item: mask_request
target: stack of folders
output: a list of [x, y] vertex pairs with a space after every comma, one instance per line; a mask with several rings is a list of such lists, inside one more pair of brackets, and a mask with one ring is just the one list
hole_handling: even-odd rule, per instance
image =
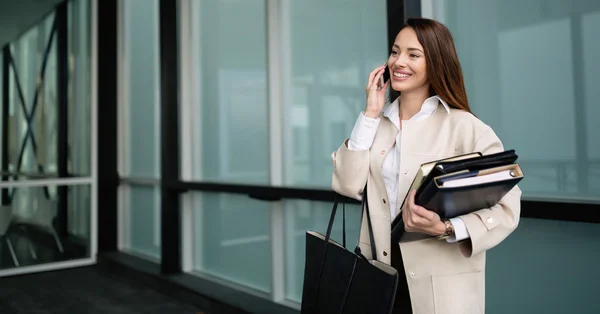
[[[498, 153], [486, 155], [477, 152], [422, 164], [408, 192], [416, 189], [415, 204], [436, 212], [443, 219], [452, 218], [495, 205], [525, 176], [516, 162], [518, 157], [513, 149]], [[402, 215], [398, 214], [392, 223], [392, 239], [399, 240], [404, 230]], [[407, 203], [406, 196], [401, 208], [405, 210]]]

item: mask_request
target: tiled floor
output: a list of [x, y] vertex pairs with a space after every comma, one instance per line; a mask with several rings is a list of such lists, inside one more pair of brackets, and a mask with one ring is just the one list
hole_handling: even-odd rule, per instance
[[65, 313], [99, 313], [110, 313], [179, 314], [193, 314], [204, 313], [201, 309], [166, 296], [143, 285], [114, 275], [98, 266], [88, 267], [4, 278], [0, 278], [0, 313], [4, 314]]

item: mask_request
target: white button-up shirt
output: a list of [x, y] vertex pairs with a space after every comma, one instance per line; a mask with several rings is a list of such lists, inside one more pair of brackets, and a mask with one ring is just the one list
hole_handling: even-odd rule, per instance
[[[388, 118], [398, 130], [398, 132], [394, 146], [387, 152], [382, 165], [382, 175], [386, 188], [389, 202], [391, 217], [391, 221], [396, 217], [396, 206], [400, 200], [398, 198], [399, 172], [401, 160], [401, 136], [402, 130], [400, 126], [399, 113], [399, 101], [398, 99], [384, 109], [383, 116]], [[369, 150], [374, 140], [380, 121], [379, 117], [374, 119], [366, 116], [361, 112], [356, 122], [348, 142], [348, 149], [356, 151]], [[451, 108], [438, 96], [433, 96], [425, 100], [419, 112], [409, 119], [417, 121], [425, 119], [431, 116], [439, 108], [438, 104], [441, 103], [444, 109], [449, 113]], [[463, 221], [459, 218], [450, 218], [455, 230], [455, 236], [447, 239], [448, 242], [454, 242], [466, 239], [469, 236]]]

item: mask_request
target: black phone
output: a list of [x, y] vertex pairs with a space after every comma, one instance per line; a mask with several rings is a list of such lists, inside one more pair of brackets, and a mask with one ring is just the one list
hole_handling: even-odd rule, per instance
[[390, 78], [390, 74], [388, 66], [386, 66], [382, 75], [380, 78], [380, 81], [379, 86], [382, 87]]

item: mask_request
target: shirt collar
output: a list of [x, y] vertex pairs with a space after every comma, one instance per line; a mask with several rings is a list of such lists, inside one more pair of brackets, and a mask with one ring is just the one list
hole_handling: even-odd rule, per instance
[[[437, 109], [440, 102], [448, 114], [450, 113], [450, 108], [447, 103], [443, 100], [437, 95], [435, 95], [426, 99], [422, 105], [421, 110], [410, 119], [408, 120], [416, 120], [414, 121], [422, 120], [432, 115]], [[399, 112], [399, 102], [400, 96], [395, 101], [390, 104], [384, 111], [383, 115], [392, 121], [397, 128], [400, 129]]]

